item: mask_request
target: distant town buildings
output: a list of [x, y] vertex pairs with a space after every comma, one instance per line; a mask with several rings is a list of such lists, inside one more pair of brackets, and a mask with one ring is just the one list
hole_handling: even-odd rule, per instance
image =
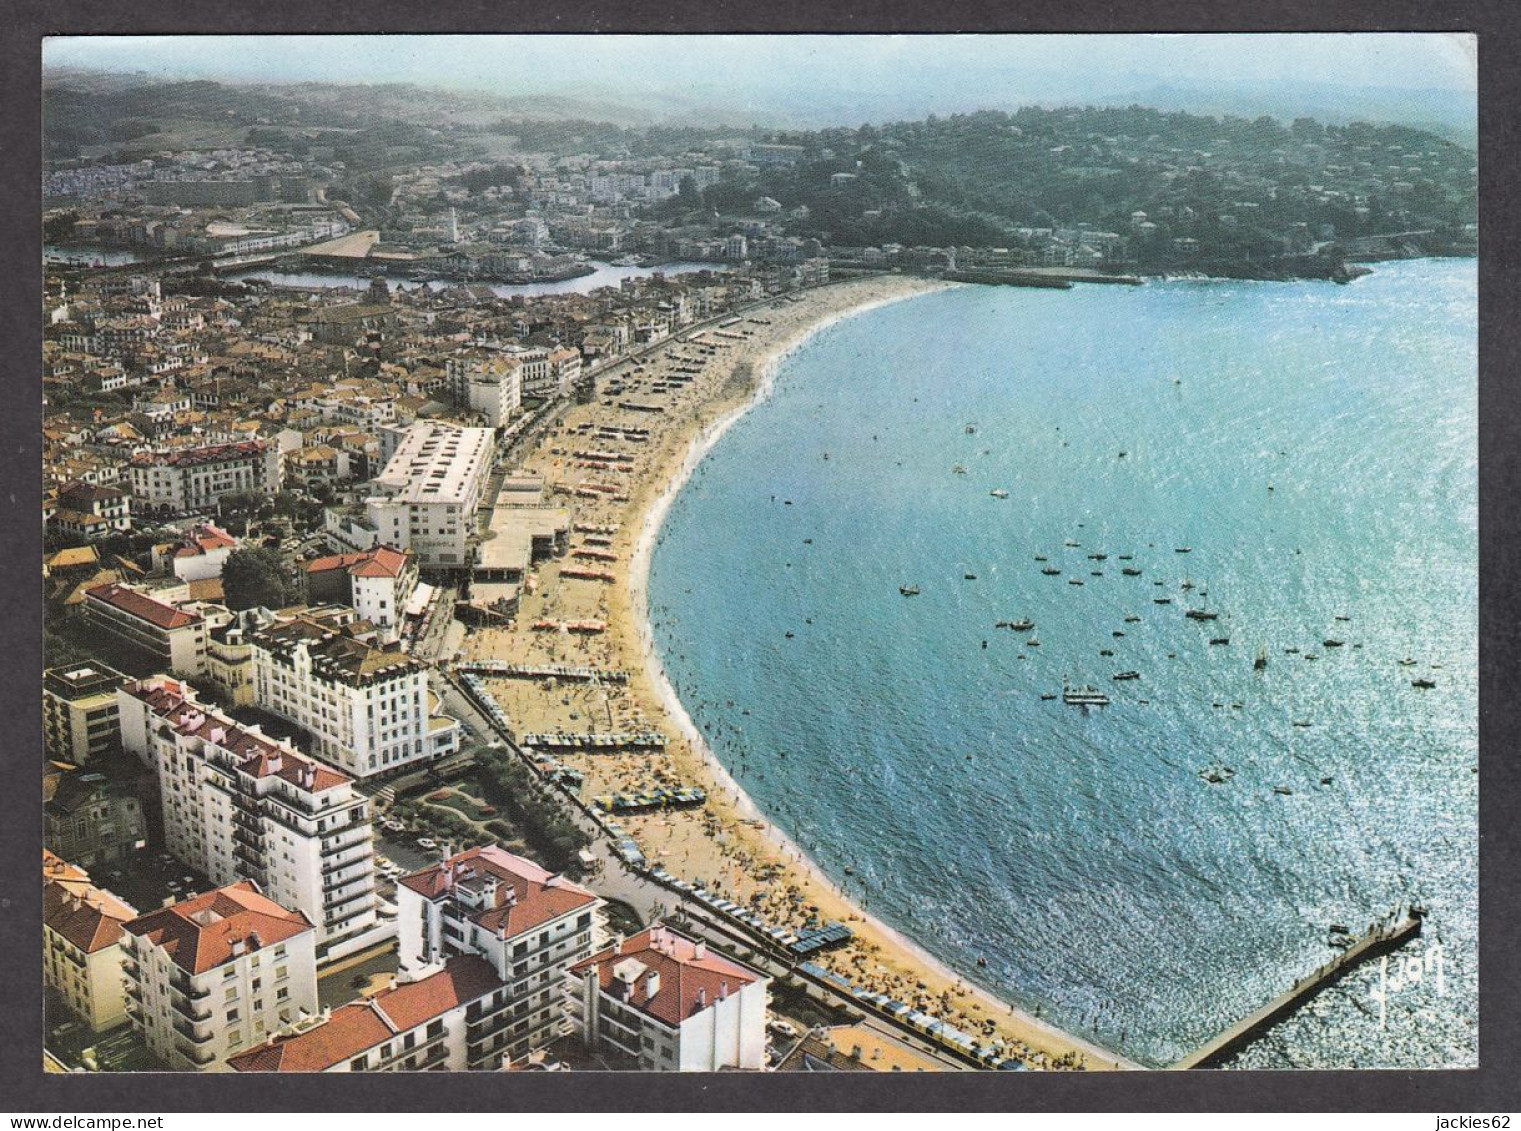
[[224, 495], [236, 492], [274, 493], [281, 485], [279, 450], [261, 439], [159, 453], [144, 453], [133, 457], [130, 466], [132, 494], [146, 509], [176, 514], [211, 510]]

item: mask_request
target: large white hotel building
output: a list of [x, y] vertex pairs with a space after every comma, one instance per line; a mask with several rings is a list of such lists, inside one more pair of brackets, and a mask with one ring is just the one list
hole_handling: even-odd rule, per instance
[[375, 493], [366, 500], [367, 518], [381, 544], [414, 552], [420, 567], [458, 570], [470, 567], [476, 531], [476, 512], [492, 467], [495, 435], [491, 428], [467, 428], [436, 421], [419, 421], [412, 425], [379, 476], [371, 480]]

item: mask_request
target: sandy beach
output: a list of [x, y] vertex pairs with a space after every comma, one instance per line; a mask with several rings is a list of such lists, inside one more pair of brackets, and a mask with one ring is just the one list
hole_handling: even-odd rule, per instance
[[[1115, 1054], [1058, 1030], [965, 981], [904, 936], [879, 922], [842, 895], [796, 844], [767, 822], [704, 743], [659, 664], [647, 619], [646, 579], [662, 521], [673, 499], [711, 446], [738, 417], [767, 395], [782, 359], [820, 329], [845, 316], [947, 285], [914, 278], [883, 276], [834, 284], [746, 311], [737, 322], [670, 339], [663, 348], [599, 375], [597, 400], [571, 408], [522, 463], [521, 472], [544, 477], [546, 502], [570, 508], [575, 527], [569, 555], [540, 562], [524, 585], [517, 618], [510, 626], [472, 630], [460, 658], [498, 658], [524, 664], [565, 663], [624, 670], [630, 675], [627, 685], [569, 685], [500, 679], [489, 685], [518, 733], [557, 731], [659, 731], [668, 739], [664, 750], [565, 754], [560, 759], [586, 775], [585, 796], [663, 786], [699, 785], [709, 793], [703, 808], [619, 817], [651, 861], [753, 909], [771, 922], [796, 928], [811, 919], [845, 921], [856, 933], [855, 941], [816, 960], [860, 986], [883, 992], [985, 1039], [997, 1039], [1035, 1068], [1135, 1067]], [[602, 621], [604, 631], [579, 633], [533, 627], [544, 622]], [[594, 569], [601, 577], [563, 576], [566, 569]]]

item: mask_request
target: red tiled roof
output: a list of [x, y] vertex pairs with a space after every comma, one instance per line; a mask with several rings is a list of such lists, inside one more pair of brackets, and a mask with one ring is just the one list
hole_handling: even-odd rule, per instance
[[236, 1072], [320, 1072], [346, 1061], [383, 1042], [394, 1035], [368, 1001], [349, 1003], [333, 1011], [328, 1021], [300, 1033], [285, 1036], [227, 1058], [226, 1064]]
[[179, 683], [167, 680], [165, 686], [155, 686], [147, 680], [127, 685], [126, 691], [146, 703], [151, 710], [181, 733], [194, 735], [233, 754], [241, 772], [257, 777], [275, 775], [310, 793], [318, 793], [351, 782], [351, 778], [270, 739], [242, 727], [229, 718], [185, 698]]
[[441, 898], [457, 883], [483, 874], [495, 877], [498, 882], [495, 906], [475, 912], [470, 917], [483, 928], [510, 938], [571, 912], [594, 904], [598, 897], [588, 890], [496, 845], [490, 845], [464, 851], [428, 869], [403, 877], [399, 882], [431, 901]]
[[192, 466], [248, 457], [262, 453], [268, 445], [263, 440], [252, 440], [233, 443], [200, 447], [160, 453], [145, 452], [134, 455], [131, 462], [134, 466], [152, 466], [159, 463], [169, 466]]
[[176, 549], [174, 557], [179, 558], [201, 556], [219, 549], [232, 548], [237, 545], [236, 540], [226, 532], [208, 523], [187, 534]]
[[202, 618], [185, 612], [119, 584], [106, 584], [87, 590], [87, 595], [131, 615], [167, 630], [182, 628], [200, 622]]
[[288, 910], [262, 895], [251, 881], [246, 880], [181, 901], [173, 906], [151, 912], [124, 924], [126, 932], [164, 950], [177, 967], [195, 975], [220, 966], [232, 958], [232, 943], [242, 939], [248, 952], [293, 938], [315, 928], [302, 912]]
[[88, 873], [44, 849], [42, 854], [44, 895], [43, 922], [85, 953], [93, 953], [114, 943], [121, 937], [123, 924], [137, 916], [136, 910], [109, 892], [97, 888], [91, 883]]
[[[762, 975], [705, 947], [703, 957], [697, 957], [698, 943], [659, 922], [625, 941], [618, 949], [611, 948], [571, 966], [571, 973], [580, 976], [595, 967], [601, 991], [614, 994], [614, 969], [622, 963], [634, 958], [645, 968], [634, 983], [632, 995], [625, 1000], [619, 992], [618, 999], [671, 1026], [679, 1026], [682, 1021], [719, 1000], [723, 992], [735, 993], [759, 979]], [[648, 974], [658, 973], [658, 990], [653, 997], [648, 994]]]
[[443, 970], [420, 980], [392, 987], [364, 1001], [352, 1002], [334, 1011], [326, 1022], [228, 1058], [227, 1064], [236, 1071], [318, 1072], [347, 1061], [401, 1034], [437, 1019], [452, 1010], [487, 996], [504, 986], [489, 963], [474, 955], [450, 958]]
[[326, 556], [315, 559], [305, 565], [305, 571], [310, 574], [344, 570], [355, 576], [372, 577], [399, 577], [407, 560], [407, 554], [386, 546], [380, 546], [368, 551]]

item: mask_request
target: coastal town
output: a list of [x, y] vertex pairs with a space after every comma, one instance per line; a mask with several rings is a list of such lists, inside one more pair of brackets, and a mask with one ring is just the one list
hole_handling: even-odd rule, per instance
[[[1471, 252], [1471, 151], [1423, 131], [1271, 123], [995, 115], [820, 132], [672, 131], [672, 138], [515, 122], [511, 147], [464, 126], [318, 124], [298, 104], [217, 88], [227, 113], [204, 145], [169, 144], [128, 106], [102, 139], [56, 130], [43, 184], [44, 894], [45, 1063], [56, 1071], [1095, 1071], [1140, 1065], [973, 983], [859, 907], [744, 795], [709, 749], [663, 672], [646, 610], [649, 563], [667, 507], [708, 447], [769, 385], [780, 358], [834, 318], [936, 290], [978, 283], [1067, 288], [1182, 273], [1349, 280], [1373, 260]], [[951, 145], [1039, 160], [1038, 177], [1153, 186], [1145, 207], [1092, 192], [1080, 209], [996, 218], [991, 189], [934, 185], [921, 156]]]

